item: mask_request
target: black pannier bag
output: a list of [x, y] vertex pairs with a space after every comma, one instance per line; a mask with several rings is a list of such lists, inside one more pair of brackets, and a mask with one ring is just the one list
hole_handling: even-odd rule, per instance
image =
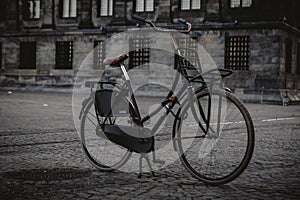
[[129, 110], [129, 102], [124, 99], [126, 97], [121, 96], [117, 91], [110, 89], [102, 89], [95, 92], [95, 107], [97, 115], [102, 116], [100, 117], [105, 117], [110, 116], [108, 117], [119, 116], [128, 116], [130, 115]]
[[[111, 124], [107, 119], [105, 124], [101, 124], [101, 129], [109, 140], [113, 142], [131, 150], [138, 153], [146, 153], [150, 152], [153, 148], [154, 143], [152, 135], [150, 130], [146, 128], [139, 126], [127, 126], [115, 124]], [[102, 89], [95, 92], [95, 108], [97, 116], [106, 117], [125, 117], [129, 116], [134, 117], [138, 117], [133, 113], [134, 108], [125, 98], [122, 94], [114, 90], [110, 89]]]

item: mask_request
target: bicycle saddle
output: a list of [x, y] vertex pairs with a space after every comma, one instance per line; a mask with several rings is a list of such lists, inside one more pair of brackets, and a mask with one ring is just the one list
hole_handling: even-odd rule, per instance
[[122, 55], [115, 57], [108, 58], [104, 59], [103, 64], [104, 64], [116, 67], [117, 66], [118, 66], [125, 61], [128, 57], [128, 55], [126, 54], [122, 54]]

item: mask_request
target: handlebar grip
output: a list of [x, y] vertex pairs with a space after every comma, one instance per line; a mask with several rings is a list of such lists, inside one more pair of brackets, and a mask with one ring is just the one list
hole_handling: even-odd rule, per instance
[[179, 18], [178, 21], [183, 24], [186, 24], [187, 22], [185, 19]]
[[138, 21], [145, 22], [145, 18], [141, 17], [137, 15], [132, 15], [132, 18]]

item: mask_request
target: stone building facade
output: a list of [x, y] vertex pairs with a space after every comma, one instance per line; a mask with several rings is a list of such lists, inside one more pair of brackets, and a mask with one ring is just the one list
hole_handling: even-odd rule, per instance
[[[193, 23], [192, 37], [205, 48], [212, 57], [219, 68], [228, 68], [234, 71], [233, 75], [226, 79], [226, 85], [243, 99], [257, 101], [281, 101], [283, 96], [287, 95], [291, 101], [299, 101], [300, 93], [300, 24], [299, 1], [295, 0], [284, 1], [278, 0], [0, 0], [0, 86], [14, 85], [23, 86], [31, 85], [54, 86], [71, 86], [74, 82], [74, 77], [83, 61], [91, 50], [95, 48], [94, 61], [94, 69], [100, 74], [104, 68], [102, 62], [107, 53], [107, 46], [102, 42], [116, 33], [136, 28], [137, 22], [131, 18], [133, 13], [155, 21], [162, 26], [178, 28], [183, 27], [178, 24], [178, 18], [183, 18]], [[134, 56], [139, 55], [131, 54], [130, 64], [134, 64]], [[91, 72], [91, 77], [96, 72]]]

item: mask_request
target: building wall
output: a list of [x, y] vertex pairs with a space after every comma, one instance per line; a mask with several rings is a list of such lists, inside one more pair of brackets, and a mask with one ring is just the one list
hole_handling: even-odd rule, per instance
[[[299, 65], [297, 60], [299, 39], [298, 21], [294, 19], [299, 15], [294, 10], [299, 6], [296, 0], [287, 6], [283, 1], [253, 0], [253, 7], [247, 8], [230, 9], [228, 0], [201, 0], [201, 10], [191, 11], [183, 11], [180, 7], [180, 0], [156, 0], [154, 12], [138, 13], [134, 12], [135, 1], [131, 0], [126, 1], [114, 0], [114, 15], [110, 17], [99, 17], [97, 13], [97, 0], [77, 0], [77, 18], [65, 19], [61, 17], [59, 0], [43, 0], [41, 6], [41, 17], [37, 20], [25, 20], [22, 12], [23, 0], [1, 0], [2, 13], [8, 13], [0, 18], [0, 42], [2, 46], [2, 59], [0, 84], [43, 85], [71, 85], [82, 61], [94, 47], [94, 40], [104, 40], [108, 37], [125, 30], [129, 27], [134, 29], [137, 22], [131, 19], [132, 13], [154, 20], [161, 25], [167, 25], [175, 27], [179, 27], [177, 22], [178, 18], [184, 18], [193, 23], [194, 29], [191, 34], [207, 51], [213, 58], [218, 68], [224, 68], [225, 36], [242, 36], [246, 35], [250, 37], [250, 57], [249, 70], [235, 70], [232, 76], [226, 78], [226, 85], [234, 90], [236, 94], [245, 99], [259, 101], [280, 101], [287, 90], [291, 100], [298, 100], [300, 84]], [[55, 45], [56, 41], [73, 41], [73, 70], [61, 70], [55, 69]], [[20, 59], [20, 42], [27, 42], [32, 41], [37, 42], [36, 57], [36, 69], [30, 70], [19, 69]], [[291, 73], [286, 73], [286, 39], [292, 39], [292, 66]], [[149, 70], [139, 70], [138, 75], [142, 81], [144, 76], [149, 76]], [[91, 70], [86, 70], [85, 75], [93, 76], [101, 74], [102, 70], [96, 70], [96, 73]], [[273, 11], [269, 12], [271, 2], [274, 6]], [[161, 78], [167, 77], [167, 73], [163, 73]], [[262, 14], [267, 11], [272, 14]], [[105, 50], [109, 53], [109, 47]]]

